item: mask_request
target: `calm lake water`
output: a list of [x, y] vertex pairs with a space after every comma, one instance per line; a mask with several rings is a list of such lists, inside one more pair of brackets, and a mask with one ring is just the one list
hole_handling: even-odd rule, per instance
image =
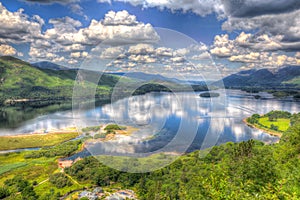
[[49, 130], [53, 128], [58, 129], [77, 126], [77, 128], [108, 123], [117, 123], [123, 125], [131, 125], [140, 129], [130, 136], [118, 136], [116, 140], [103, 143], [91, 144], [87, 148], [92, 154], [127, 155], [138, 153], [171, 152], [183, 152], [206, 148], [212, 146], [231, 141], [236, 142], [252, 139], [255, 139], [270, 143], [278, 141], [278, 138], [266, 134], [261, 131], [250, 128], [242, 122], [243, 119], [255, 113], [263, 114], [273, 110], [285, 110], [293, 113], [300, 112], [300, 103], [288, 99], [284, 100], [274, 99], [271, 95], [264, 93], [260, 93], [262, 99], [255, 99], [253, 96], [241, 91], [235, 90], [226, 90], [226, 92], [219, 91], [222, 96], [215, 98], [203, 98], [199, 97], [199, 93], [150, 93], [143, 95], [122, 99], [113, 103], [100, 106], [93, 109], [79, 111], [74, 114], [71, 110], [67, 111], [44, 115], [22, 123], [18, 128], [12, 129], [0, 129], [0, 135], [6, 135], [30, 133], [42, 129]]

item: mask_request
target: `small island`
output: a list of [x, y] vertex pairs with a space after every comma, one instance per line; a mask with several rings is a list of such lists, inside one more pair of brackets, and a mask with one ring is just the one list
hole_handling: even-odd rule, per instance
[[220, 94], [215, 92], [203, 92], [205, 93], [201, 93], [200, 96], [201, 97], [205, 98], [218, 97], [220, 96]]
[[114, 139], [116, 135], [130, 135], [134, 132], [138, 130], [137, 128], [129, 126], [122, 126], [115, 124], [109, 124], [105, 125], [96, 126], [84, 128], [83, 127], [82, 132], [83, 134], [90, 137], [91, 138], [87, 140], [87, 142], [94, 141], [107, 141], [112, 140]]
[[288, 129], [291, 123], [293, 123], [293, 116], [291, 113], [284, 111], [272, 111], [264, 115], [254, 114], [250, 117], [243, 120], [248, 126], [261, 130], [269, 134], [274, 136], [281, 137], [284, 132]]

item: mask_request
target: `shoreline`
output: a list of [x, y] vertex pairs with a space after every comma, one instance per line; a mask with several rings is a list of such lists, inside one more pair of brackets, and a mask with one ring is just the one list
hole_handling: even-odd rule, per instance
[[256, 126], [255, 124], [252, 124], [248, 122], [247, 121], [248, 118], [244, 118], [242, 121], [248, 126], [252, 128], [254, 128], [262, 131], [272, 136], [275, 136], [279, 138], [279, 140], [282, 136], [282, 133], [274, 131], [272, 131], [268, 129]]

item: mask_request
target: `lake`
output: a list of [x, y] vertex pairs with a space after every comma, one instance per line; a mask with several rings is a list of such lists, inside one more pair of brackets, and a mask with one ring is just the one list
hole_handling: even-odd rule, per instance
[[111, 104], [97, 106], [93, 109], [82, 110], [74, 112], [72, 110], [60, 111], [50, 114], [42, 115], [30, 120], [22, 122], [19, 127], [13, 129], [9, 129], [1, 127], [0, 131], [1, 135], [7, 135], [31, 133], [37, 130], [46, 129], [44, 130], [57, 129], [76, 126], [79, 128], [83, 127], [109, 123], [117, 123], [123, 125], [136, 126], [140, 130], [130, 136], [117, 136], [117, 140], [98, 144], [92, 144], [88, 145], [88, 149], [92, 154], [127, 155], [140, 153], [142, 154], [162, 152], [189, 152], [198, 149], [202, 149], [231, 141], [238, 142], [253, 139], [260, 140], [266, 143], [275, 143], [279, 138], [266, 134], [259, 130], [253, 129], [249, 127], [242, 122], [243, 119], [255, 113], [263, 114], [273, 110], [284, 110], [293, 113], [300, 112], [300, 103], [289, 99], [282, 100], [273, 98], [272, 95], [265, 93], [260, 93], [261, 99], [255, 99], [252, 94], [237, 90], [226, 90], [226, 92], [218, 91], [222, 96], [209, 99], [211, 98], [201, 98], [198, 93], [153, 93], [121, 99]]

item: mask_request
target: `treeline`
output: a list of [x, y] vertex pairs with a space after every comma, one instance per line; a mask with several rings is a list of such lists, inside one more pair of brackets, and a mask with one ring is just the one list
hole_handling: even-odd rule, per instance
[[300, 97], [300, 92], [296, 90], [295, 91], [295, 87], [288, 88], [284, 86], [283, 87], [279, 87], [271, 89], [266, 89], [266, 87], [245, 87], [233, 88], [236, 89], [242, 89], [240, 90], [245, 91], [248, 93], [252, 93], [267, 92], [277, 98], [283, 98], [291, 96], [292, 97], [295, 99], [299, 99]]
[[251, 123], [252, 124], [258, 123], [259, 118], [262, 118], [267, 117], [269, 121], [275, 121], [280, 118], [283, 119], [290, 119], [295, 116], [299, 115], [297, 114], [292, 114], [286, 111], [281, 111], [275, 110], [275, 111], [273, 110], [268, 113], [261, 116], [258, 114], [253, 114], [251, 117], [247, 118], [247, 122]]

